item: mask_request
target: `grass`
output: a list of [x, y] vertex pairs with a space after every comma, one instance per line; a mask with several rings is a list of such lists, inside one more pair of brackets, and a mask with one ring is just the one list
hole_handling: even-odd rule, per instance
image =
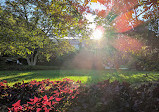
[[[86, 70], [39, 70], [35, 71], [0, 71], [0, 80], [8, 80], [6, 81], [10, 84], [8, 85], [12, 85], [17, 82], [23, 82], [21, 81], [28, 82], [34, 80], [40, 81], [44, 79], [57, 80], [61, 80], [64, 78], [69, 78], [75, 81], [76, 81], [80, 80], [82, 83], [87, 84], [91, 84], [95, 83], [108, 79], [111, 81], [117, 80], [121, 82], [124, 81], [135, 84], [150, 81], [154, 81], [159, 80], [159, 72], [151, 72], [143, 71], [145, 72], [133, 71], [108, 71]], [[146, 77], [146, 74], [148, 74], [148, 77]]]

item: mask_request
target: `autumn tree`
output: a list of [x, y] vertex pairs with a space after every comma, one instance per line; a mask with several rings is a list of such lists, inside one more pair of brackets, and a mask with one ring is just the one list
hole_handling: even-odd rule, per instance
[[[45, 57], [49, 60], [49, 57], [56, 54], [62, 54], [71, 50], [73, 50], [73, 48], [65, 39], [61, 39], [63, 38], [69, 34], [73, 35], [72, 36], [80, 34], [81, 38], [85, 38], [87, 36], [85, 32], [86, 24], [86, 22], [82, 15], [78, 10], [77, 4], [79, 5], [77, 1], [73, 2], [70, 0], [58, 0], [60, 1], [52, 0], [53, 1], [45, 0], [6, 0], [5, 4], [1, 4], [0, 11], [0, 47], [1, 45], [0, 52], [2, 54], [8, 54], [17, 55], [21, 57], [26, 58], [29, 65], [36, 65], [37, 59], [39, 55], [43, 55]], [[79, 24], [80, 21], [83, 21], [83, 23]]]
[[[115, 60], [117, 59], [112, 58], [113, 55], [117, 57], [118, 58], [117, 54], [124, 54], [122, 55], [129, 54], [137, 54], [141, 50], [143, 45], [141, 42], [142, 39], [140, 34], [134, 35], [130, 37], [128, 34], [129, 31], [132, 30], [137, 27], [149, 22], [152, 22], [158, 18], [158, 1], [156, 0], [85, 0], [85, 2], [88, 6], [89, 2], [94, 3], [99, 3], [105, 6], [105, 9], [101, 10], [95, 10], [95, 13], [92, 13], [97, 15], [97, 17], [95, 21], [99, 27], [100, 26], [104, 28], [104, 35], [102, 39], [101, 40], [101, 46], [103, 43], [103, 48], [102, 46], [100, 50], [102, 50], [103, 54], [103, 57], [110, 57]], [[118, 61], [117, 62], [116, 60], [115, 65], [117, 65]], [[152, 27], [156, 28], [156, 25]], [[109, 52], [109, 49], [111, 49], [111, 52]]]

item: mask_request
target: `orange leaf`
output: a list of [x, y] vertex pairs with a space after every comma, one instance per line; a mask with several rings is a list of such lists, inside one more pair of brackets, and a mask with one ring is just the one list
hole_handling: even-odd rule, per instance
[[138, 3], [138, 0], [122, 0], [122, 3], [121, 0], [115, 0], [114, 2], [114, 6], [112, 6], [116, 8], [112, 9], [118, 14], [120, 14], [122, 12], [126, 12], [131, 9], [135, 7]]
[[119, 31], [119, 33], [128, 31], [135, 27], [136, 27], [142, 23], [143, 23], [143, 21], [134, 19], [132, 16], [132, 14], [135, 12], [132, 10], [130, 11], [118, 16], [114, 21], [115, 23], [115, 28], [118, 33]]
[[100, 17], [106, 17], [108, 13], [107, 12], [106, 10], [102, 10], [98, 12], [97, 11], [97, 15]]

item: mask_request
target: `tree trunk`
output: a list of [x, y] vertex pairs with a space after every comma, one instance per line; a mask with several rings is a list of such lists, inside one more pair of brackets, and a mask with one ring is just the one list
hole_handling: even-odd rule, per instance
[[36, 53], [35, 56], [33, 54], [30, 59], [29, 57], [26, 58], [27, 60], [28, 65], [35, 66], [37, 62], [38, 53]]

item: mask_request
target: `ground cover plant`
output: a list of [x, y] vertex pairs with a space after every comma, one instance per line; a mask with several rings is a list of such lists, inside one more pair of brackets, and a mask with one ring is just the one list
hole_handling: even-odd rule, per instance
[[110, 80], [107, 80], [96, 83], [98, 84], [86, 85], [80, 84], [80, 81], [75, 82], [69, 79], [63, 79], [63, 81], [50, 81], [48, 78], [47, 80], [39, 81], [34, 80], [28, 83], [15, 83], [12, 87], [7, 85], [7, 81], [0, 82], [0, 111], [19, 112], [23, 111], [34, 112], [56, 112], [54, 111], [63, 112], [101, 112], [105, 111], [110, 112], [159, 112], [159, 81], [151, 82], [146, 83], [148, 84], [142, 84], [137, 87], [132, 86], [129, 83], [116, 81], [110, 82]]
[[[156, 81], [159, 79], [159, 72], [139, 71], [108, 71], [102, 70], [104, 71], [90, 70], [40, 70], [38, 71], [0, 71], [0, 80], [1, 78], [0, 85], [1, 85], [0, 90], [0, 105], [1, 103], [0, 109], [5, 111], [8, 107], [11, 112], [16, 112], [24, 110], [33, 111], [45, 112], [50, 111], [75, 112], [73, 111], [80, 112], [89, 112], [87, 111], [96, 112], [101, 112], [105, 111], [112, 112], [125, 112], [130, 111], [135, 112], [146, 111], [145, 107], [150, 111], [154, 112], [158, 110], [157, 106], [159, 97], [158, 96], [158, 85]], [[68, 91], [64, 89], [68, 86]], [[129, 83], [121, 83], [125, 81]], [[78, 80], [82, 81], [80, 84]]]
[[7, 81], [0, 82], [0, 107], [5, 106], [6, 106], [5, 111], [8, 107], [9, 112], [18, 112], [22, 111], [35, 112], [43, 111], [48, 112], [51, 110], [52, 111], [61, 111], [61, 109], [65, 107], [65, 105], [71, 103], [68, 101], [70, 101], [75, 98], [78, 93], [78, 91], [77, 89], [79, 85], [79, 82], [75, 82], [71, 80], [66, 78], [67, 79], [63, 79], [63, 81], [50, 81], [49, 79], [41, 81], [38, 81], [34, 80], [29, 83], [17, 83], [15, 84], [11, 87], [7, 85]]

